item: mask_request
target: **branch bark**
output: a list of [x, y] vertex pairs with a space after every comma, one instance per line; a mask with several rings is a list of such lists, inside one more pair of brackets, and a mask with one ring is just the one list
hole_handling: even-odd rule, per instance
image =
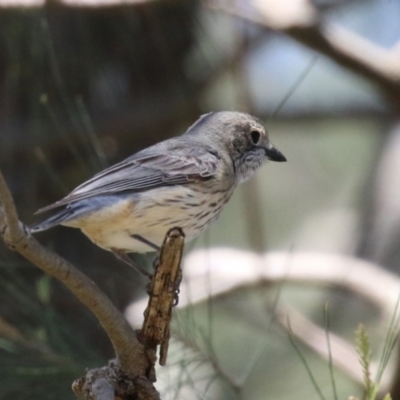
[[172, 307], [178, 303], [179, 286], [182, 279], [182, 272], [180, 267], [184, 243], [184, 234], [181, 228], [173, 228], [168, 231], [161, 249], [160, 258], [156, 266], [156, 271], [151, 284], [148, 305], [144, 313], [145, 317], [142, 329], [139, 334], [141, 341], [147, 346], [155, 350], [158, 345], [160, 345], [160, 365], [164, 366], [166, 363], [170, 333], [170, 323], [172, 315]]

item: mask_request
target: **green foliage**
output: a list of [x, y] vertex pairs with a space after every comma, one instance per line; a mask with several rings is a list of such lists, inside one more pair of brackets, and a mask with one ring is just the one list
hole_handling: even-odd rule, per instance
[[23, 400], [34, 399], [51, 400], [56, 399], [65, 400], [74, 398], [71, 388], [71, 384], [74, 380], [83, 375], [86, 367], [105, 364], [105, 360], [96, 348], [97, 343], [90, 344], [74, 323], [55, 308], [51, 300], [57, 287], [54, 280], [22, 264], [14, 265], [5, 262], [0, 268], [0, 285], [2, 289], [0, 293], [0, 400], [7, 399]]
[[355, 333], [356, 339], [356, 349], [359, 355], [360, 362], [363, 372], [364, 382], [365, 386], [365, 390], [364, 399], [373, 400], [375, 399], [379, 388], [378, 384], [373, 382], [371, 378], [370, 370], [371, 360], [372, 356], [370, 348], [370, 344], [368, 336], [364, 326], [360, 324]]
[[[363, 371], [364, 384], [365, 384], [363, 400], [376, 400], [379, 389], [379, 381], [372, 380], [370, 371], [372, 355], [371, 350], [369, 339], [367, 332], [364, 326], [360, 324], [355, 332], [356, 344], [356, 349], [359, 356], [360, 363]], [[389, 393], [385, 395], [384, 400], [392, 400]], [[358, 400], [354, 396], [349, 399]]]
[[380, 382], [384, 371], [388, 363], [394, 347], [397, 341], [399, 334], [400, 323], [399, 312], [398, 314], [399, 307], [400, 297], [399, 297], [396, 304], [395, 310], [394, 310], [386, 336], [383, 350], [377, 374], [376, 381]]

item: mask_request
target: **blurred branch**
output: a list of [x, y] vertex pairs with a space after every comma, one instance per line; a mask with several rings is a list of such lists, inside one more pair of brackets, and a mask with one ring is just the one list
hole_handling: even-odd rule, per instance
[[[378, 307], [385, 318], [390, 319], [396, 307], [400, 290], [400, 277], [388, 272], [369, 262], [346, 256], [312, 253], [268, 253], [261, 256], [254, 253], [229, 249], [208, 249], [193, 252], [184, 261], [185, 280], [182, 282], [179, 308], [191, 306], [200, 302], [214, 300], [238, 292], [246, 288], [268, 286], [284, 282], [343, 288], [354, 294], [358, 295]], [[291, 326], [294, 334], [316, 352], [325, 358], [329, 356], [325, 331], [294, 310], [281, 307], [277, 309], [277, 322], [284, 327], [288, 318], [281, 318], [282, 314], [289, 315]], [[341, 338], [329, 333], [332, 346], [332, 359], [335, 365], [345, 371], [358, 382], [362, 382], [361, 368], [358, 362], [354, 347]], [[143, 301], [133, 304], [127, 311], [128, 319], [134, 324], [143, 309]], [[249, 323], [258, 324], [262, 321], [258, 319]], [[244, 316], [251, 319], [251, 312]], [[263, 323], [262, 330], [266, 330]]]
[[206, 3], [216, 10], [220, 10], [255, 23], [263, 27], [284, 33], [297, 41], [318, 52], [325, 55], [340, 65], [362, 76], [378, 86], [396, 107], [400, 107], [400, 52], [398, 46], [390, 51], [375, 45], [351, 31], [327, 21], [318, 12], [309, 0], [293, 0], [289, 1], [271, 0], [252, 0], [252, 4], [256, 13], [250, 13], [248, 9], [244, 12], [232, 6], [232, 1], [222, 1]]
[[[261, 252], [265, 250], [266, 246], [265, 244], [266, 234], [262, 220], [262, 202], [259, 187], [259, 183], [257, 179], [252, 179], [245, 182], [246, 188], [240, 192], [243, 197], [243, 209], [244, 219], [246, 223], [247, 235], [251, 247], [254, 251]], [[252, 94], [249, 88], [249, 83], [248, 76], [246, 72], [246, 56], [260, 41], [258, 37], [253, 38], [244, 30], [239, 31], [237, 41], [238, 41], [237, 48], [240, 52], [238, 57], [235, 62], [231, 63], [231, 69], [238, 87], [237, 92], [237, 101], [240, 109], [250, 114], [256, 114], [256, 110]], [[261, 38], [265, 34], [259, 34]]]
[[[292, 253], [278, 252], [266, 253], [260, 256], [250, 252], [228, 249], [209, 249], [193, 252], [184, 260], [185, 280], [182, 284], [179, 307], [207, 300], [209, 297], [224, 296], [245, 287], [257, 285], [258, 286], [276, 284], [283, 282], [298, 283], [302, 284], [343, 288], [363, 298], [379, 308], [386, 317], [391, 316], [398, 300], [400, 289], [400, 278], [396, 275], [387, 271], [372, 263], [354, 257], [319, 253]], [[184, 294], [190, 293], [190, 298]], [[211, 281], [213, 285], [206, 284]]]
[[[385, 270], [370, 262], [348, 256], [317, 253], [291, 253], [279, 252], [267, 253], [261, 256], [254, 253], [230, 249], [208, 249], [193, 252], [185, 258], [184, 263], [185, 279], [181, 285], [179, 308], [188, 306], [232, 293], [247, 287], [253, 287], [268, 286], [285, 282], [322, 287], [339, 287], [363, 298], [378, 308], [385, 317], [390, 318], [398, 300], [400, 291], [400, 278], [396, 275]], [[146, 300], [144, 299], [131, 305], [127, 313], [132, 324], [137, 324], [137, 318], [142, 313]]]
[[[351, 377], [362, 386], [364, 385], [364, 377], [357, 352], [354, 345], [349, 343], [345, 340], [331, 332], [328, 331], [331, 349], [329, 349], [326, 339], [327, 334], [326, 329], [322, 328], [310, 320], [293, 308], [279, 306], [274, 312], [274, 321], [278, 323], [284, 330], [289, 331], [316, 353], [327, 361], [331, 358], [334, 365], [339, 368]], [[374, 361], [371, 365], [371, 371], [375, 374], [378, 370], [378, 364]], [[385, 382], [382, 386], [387, 387], [388, 382]], [[382, 388], [383, 392], [386, 389]]]
[[18, 329], [18, 328], [8, 322], [4, 318], [0, 317], [0, 338], [8, 340], [23, 347], [27, 350], [33, 350], [37, 354], [44, 356], [47, 360], [51, 360], [55, 362], [59, 365], [64, 365], [71, 364], [71, 360], [65, 356], [61, 356], [55, 353], [51, 347], [46, 344], [35, 338], [30, 337], [29, 339], [24, 336]]
[[[247, 288], [267, 286], [283, 282], [290, 283], [313, 284], [319, 286], [340, 287], [360, 296], [378, 307], [382, 313], [388, 320], [392, 317], [399, 296], [400, 284], [399, 277], [380, 268], [371, 263], [350, 257], [334, 255], [311, 253], [268, 253], [261, 256], [253, 253], [228, 249], [208, 249], [194, 252], [187, 257], [184, 264], [185, 279], [182, 283], [179, 308], [191, 306], [200, 302], [223, 298]], [[329, 349], [326, 342], [326, 330], [313, 323], [294, 309], [280, 306], [275, 311], [275, 321], [285, 329], [288, 315], [293, 334], [323, 358], [329, 359]], [[333, 364], [347, 373], [358, 383], [362, 383], [361, 367], [353, 346], [340, 337], [329, 332]], [[133, 325], [140, 318], [145, 300], [132, 304], [126, 314]], [[218, 371], [218, 366], [207, 353], [206, 357], [220, 375], [237, 391], [241, 386], [222, 371]], [[265, 334], [265, 320], [252, 318], [252, 313], [244, 313], [243, 316], [249, 324], [260, 327]], [[382, 390], [387, 387], [390, 377], [386, 377]], [[234, 311], [236, 315], [244, 310]]]

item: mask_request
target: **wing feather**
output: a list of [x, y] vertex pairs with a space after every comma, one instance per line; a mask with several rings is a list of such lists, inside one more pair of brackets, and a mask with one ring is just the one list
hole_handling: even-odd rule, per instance
[[155, 146], [152, 152], [146, 151], [140, 152], [123, 161], [100, 172], [90, 179], [79, 186], [64, 198], [37, 211], [39, 213], [78, 201], [99, 195], [115, 194], [121, 192], [139, 192], [163, 186], [180, 185], [211, 178], [215, 175], [218, 164], [218, 154], [199, 147], [190, 146], [170, 151], [162, 148], [154, 154]]

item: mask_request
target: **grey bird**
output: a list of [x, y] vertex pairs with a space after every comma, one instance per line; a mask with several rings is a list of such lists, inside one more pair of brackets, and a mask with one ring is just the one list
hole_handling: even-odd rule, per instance
[[166, 232], [173, 227], [179, 227], [183, 229], [187, 241], [192, 240], [217, 219], [223, 207], [227, 203], [238, 184], [246, 180], [268, 160], [282, 162], [287, 160], [271, 143], [263, 123], [257, 118], [244, 113], [227, 111], [209, 113], [200, 117], [183, 135], [166, 140], [142, 150], [121, 162], [102, 171], [79, 186], [61, 200], [41, 209], [37, 213], [53, 210], [57, 210], [52, 216], [30, 228], [32, 232], [42, 231], [58, 225], [78, 228], [97, 245], [106, 250], [113, 252], [117, 257], [131, 265], [130, 259], [126, 254], [133, 252], [143, 253], [156, 250], [161, 246]]

